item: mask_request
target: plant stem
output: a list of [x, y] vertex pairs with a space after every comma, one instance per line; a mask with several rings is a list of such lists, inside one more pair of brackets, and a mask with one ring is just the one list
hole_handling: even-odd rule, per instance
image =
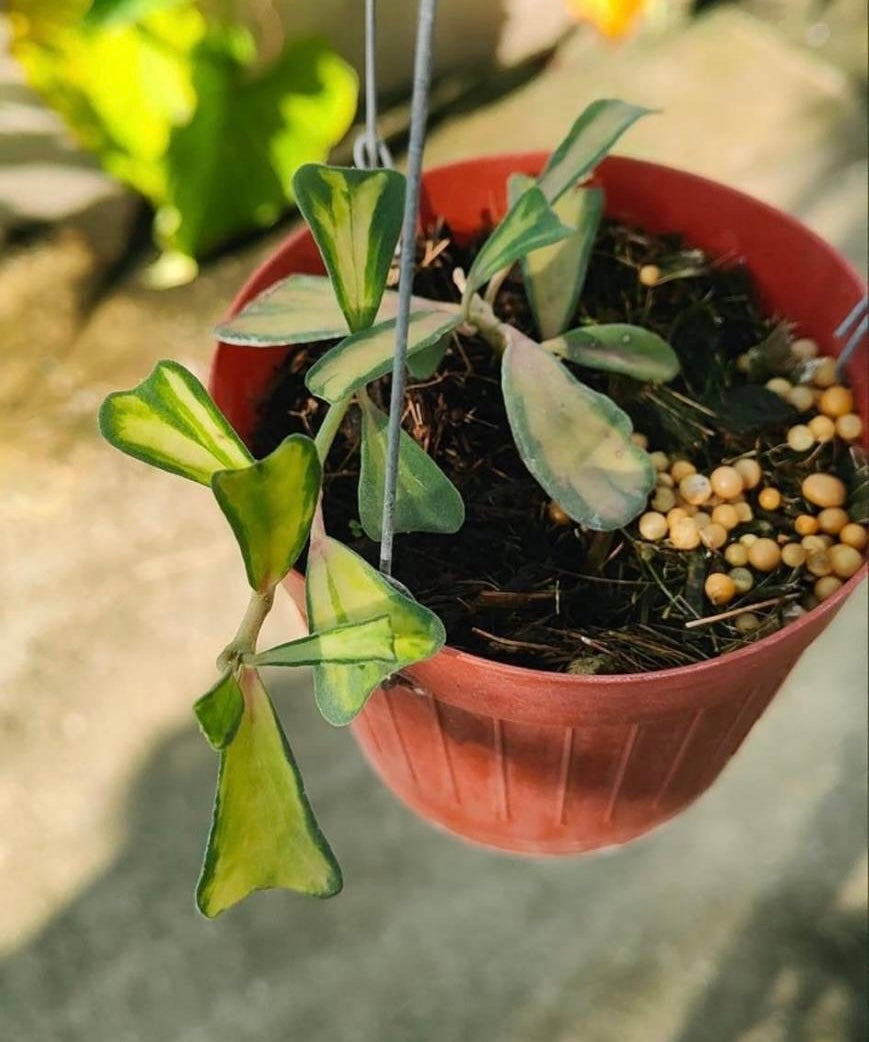
[[219, 655], [217, 661], [217, 668], [222, 673], [233, 668], [245, 654], [254, 654], [256, 647], [256, 643], [262, 626], [273, 604], [274, 589], [264, 593], [253, 591], [248, 605], [235, 636]]
[[321, 465], [325, 465], [326, 459], [346, 413], [353, 399], [352, 394], [330, 406], [314, 439]]

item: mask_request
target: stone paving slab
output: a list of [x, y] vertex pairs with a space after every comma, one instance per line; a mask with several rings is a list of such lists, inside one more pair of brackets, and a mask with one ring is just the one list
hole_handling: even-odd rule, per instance
[[[192, 892], [207, 824], [216, 763], [191, 724], [190, 703], [211, 682], [213, 657], [232, 632], [247, 595], [234, 544], [206, 491], [127, 461], [98, 442], [93, 413], [104, 391], [139, 380], [157, 357], [176, 357], [204, 375], [210, 354], [209, 329], [248, 272], [277, 243], [281, 231], [208, 265], [195, 284], [162, 294], [140, 288], [133, 273], [95, 308], [75, 310], [89, 269], [74, 250], [57, 278], [24, 257], [0, 267], [0, 324], [9, 360], [25, 359], [24, 375], [0, 384], [0, 626], [4, 635], [0, 669], [0, 889], [15, 898], [0, 902], [0, 1038], [73, 1042], [336, 1042], [855, 1042], [865, 1035], [865, 993], [859, 968], [865, 921], [865, 590], [856, 596], [806, 657], [715, 789], [677, 821], [639, 843], [605, 856], [537, 862], [499, 856], [464, 846], [415, 820], [374, 781], [347, 732], [332, 730], [315, 716], [306, 679], [280, 683], [277, 700], [319, 814], [347, 870], [346, 894], [322, 905], [285, 894], [265, 894], [211, 925], [192, 913]], [[723, 10], [683, 35], [601, 54], [572, 41], [539, 79], [478, 114], [472, 112], [436, 129], [429, 163], [485, 150], [552, 145], [584, 100], [629, 83], [653, 85], [668, 115], [630, 147], [746, 186], [809, 218], [857, 261], [853, 229], [865, 218], [852, 94], [844, 77], [780, 43], [737, 11]], [[29, 339], [2, 289], [11, 285], [34, 315]], [[277, 641], [299, 624], [285, 603], [270, 632]], [[38, 295], [36, 284], [57, 289], [61, 302]]]

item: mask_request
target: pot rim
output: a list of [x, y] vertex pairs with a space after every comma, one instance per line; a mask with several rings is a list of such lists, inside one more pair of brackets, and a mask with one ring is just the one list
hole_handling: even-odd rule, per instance
[[[678, 681], [702, 677], [726, 661], [728, 666], [764, 653], [780, 644], [793, 642], [801, 630], [814, 627], [818, 621], [831, 619], [866, 577], [869, 564], [864, 560], [860, 570], [831, 596], [796, 620], [788, 623], [779, 630], [739, 649], [691, 664], [655, 671], [581, 676], [515, 665], [488, 658], [445, 645], [433, 658], [445, 659], [451, 666], [491, 672], [567, 688], [576, 687], [578, 682], [603, 688], [646, 684], [649, 678]], [[712, 191], [738, 198], [788, 226], [819, 249], [833, 253], [856, 285], [862, 287], [863, 281], [849, 261], [819, 235], [792, 215], [747, 193], [702, 175], [657, 162], [619, 155], [605, 157], [597, 169], [616, 168], [634, 169], [639, 176], [662, 170]], [[532, 167], [539, 171], [550, 155], [547, 151], [535, 150], [526, 152], [505, 152], [464, 159], [430, 168], [423, 173], [423, 191], [428, 178], [458, 176], [487, 165], [509, 163], [517, 168]], [[287, 235], [245, 281], [225, 313], [225, 318], [233, 318], [252, 297], [262, 281], [289, 251], [311, 234], [306, 225], [302, 224]], [[227, 346], [218, 341], [211, 365], [208, 388], [213, 389], [219, 350]], [[418, 666], [433, 660], [429, 659], [409, 668], [410, 674]], [[258, 350], [235, 347], [236, 350]]]

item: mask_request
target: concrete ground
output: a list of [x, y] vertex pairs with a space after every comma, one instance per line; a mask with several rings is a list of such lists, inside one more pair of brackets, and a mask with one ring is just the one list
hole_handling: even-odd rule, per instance
[[[275, 681], [276, 700], [320, 818], [345, 868], [345, 894], [324, 904], [283, 893], [262, 894], [212, 924], [196, 916], [191, 898], [207, 827], [216, 761], [194, 729], [189, 705], [211, 682], [213, 657], [232, 632], [247, 596], [236, 547], [205, 491], [135, 464], [102, 446], [94, 431], [94, 411], [105, 391], [138, 381], [158, 357], [175, 357], [204, 374], [211, 350], [208, 331], [244, 277], [281, 237], [278, 232], [210, 263], [194, 285], [160, 294], [141, 288], [136, 269], [102, 292], [106, 268], [121, 252], [132, 213], [125, 195], [110, 190], [30, 242], [11, 241], [0, 262], [0, 327], [5, 351], [0, 383], [0, 574], [3, 645], [0, 675], [0, 1038], [25, 1042], [854, 1042], [865, 1038], [866, 778], [866, 597], [861, 590], [800, 664], [714, 790], [665, 829], [622, 850], [583, 859], [527, 861], [475, 850], [418, 822], [373, 779], [348, 733], [331, 729], [315, 715], [306, 676]], [[686, 30], [602, 50], [580, 35], [567, 42], [540, 75], [496, 101], [460, 112], [433, 130], [427, 155], [430, 164], [478, 152], [552, 145], [588, 99], [612, 92], [665, 110], [628, 139], [625, 150], [701, 171], [753, 191], [805, 219], [859, 265], [865, 265], [865, 123], [852, 71], [865, 45], [861, 5], [831, 4], [824, 51], [816, 6], [803, 2], [804, 25], [778, 34], [770, 0], [753, 15], [726, 6]], [[0, 186], [11, 179], [2, 112], [32, 103], [4, 66], [0, 80]], [[276, 638], [298, 623], [285, 603], [270, 624]]]

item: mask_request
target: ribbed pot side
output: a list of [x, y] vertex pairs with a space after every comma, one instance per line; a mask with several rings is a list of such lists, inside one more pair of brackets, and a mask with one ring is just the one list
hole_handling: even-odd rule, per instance
[[[706, 790], [738, 749], [803, 652], [826, 627], [865, 575], [866, 566], [835, 595], [794, 623], [736, 653], [688, 667], [639, 675], [581, 677], [512, 667], [447, 648], [431, 660], [412, 667], [391, 688], [374, 693], [351, 729], [382, 781], [420, 816], [475, 842], [526, 854], [569, 854], [624, 843], [676, 814]], [[859, 278], [835, 251], [792, 218], [738, 192], [690, 174], [616, 156], [603, 162], [595, 178], [607, 191], [607, 214], [654, 232], [677, 232], [712, 255], [745, 259], [770, 310], [797, 322], [801, 334], [814, 337], [825, 353], [837, 353], [832, 331], [865, 291]], [[425, 174], [422, 218], [444, 217], [457, 237], [469, 236], [504, 212], [506, 175], [517, 170], [537, 174], [546, 160], [542, 153], [481, 159], [440, 168]], [[251, 435], [258, 405], [273, 371], [290, 349], [243, 349], [220, 344], [213, 363], [211, 385], [214, 398], [243, 437]], [[230, 313], [278, 279], [295, 272], [323, 272], [312, 238], [303, 231], [292, 234], [241, 290]], [[868, 414], [866, 369], [856, 366], [849, 375], [864, 421]], [[302, 578], [294, 574], [286, 581], [292, 596], [304, 608]]]

